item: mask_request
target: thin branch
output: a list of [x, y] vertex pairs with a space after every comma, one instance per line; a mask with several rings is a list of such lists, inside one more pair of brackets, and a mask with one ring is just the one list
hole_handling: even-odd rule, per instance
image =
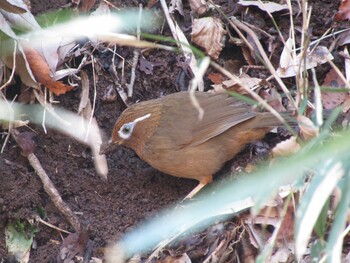
[[[133, 94], [133, 89], [136, 78], [136, 69], [139, 59], [140, 51], [137, 49], [135, 49], [133, 53], [134, 53], [134, 58], [133, 56], [130, 83], [127, 85], [128, 89], [128, 97], [131, 98]], [[139, 13], [137, 25], [137, 41], [140, 41], [140, 34], [141, 36], [140, 26], [142, 14], [142, 4], [139, 4]]]
[[267, 67], [278, 83], [288, 98], [295, 109], [299, 109], [298, 108], [296, 104], [289, 91], [281, 79], [278, 75], [275, 69], [270, 61], [267, 56], [257, 37], [253, 31], [252, 30], [237, 19], [235, 17], [231, 17], [230, 21], [229, 19], [231, 25], [235, 28], [239, 27], [249, 34], [252, 38]]
[[[56, 207], [67, 219], [76, 231], [78, 231], [82, 228], [79, 220], [77, 217], [69, 207], [62, 199], [58, 191], [49, 177], [42, 166], [40, 162], [34, 153], [30, 151], [26, 156], [29, 162], [41, 180], [45, 191], [48, 195]], [[11, 133], [12, 136], [15, 140], [20, 147], [21, 145], [19, 139], [20, 133], [14, 128]]]

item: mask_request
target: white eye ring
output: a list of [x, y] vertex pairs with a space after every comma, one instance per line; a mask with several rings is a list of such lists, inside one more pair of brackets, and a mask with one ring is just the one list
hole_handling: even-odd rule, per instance
[[130, 138], [133, 130], [135, 126], [136, 123], [132, 122], [124, 124], [119, 130], [118, 133], [119, 137], [125, 140]]
[[132, 122], [127, 123], [122, 126], [119, 130], [118, 133], [119, 137], [125, 140], [129, 139], [131, 137], [133, 130], [137, 123], [146, 119], [150, 117], [151, 115], [152, 114], [149, 114], [145, 115], [136, 119]]

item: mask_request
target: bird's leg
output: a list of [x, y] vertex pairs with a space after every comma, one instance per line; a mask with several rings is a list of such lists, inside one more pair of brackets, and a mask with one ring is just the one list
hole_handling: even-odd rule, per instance
[[207, 185], [207, 184], [212, 182], [212, 177], [211, 175], [209, 176], [204, 177], [204, 179], [201, 179], [198, 185], [183, 199], [183, 201], [186, 200], [192, 199], [194, 195], [196, 195], [201, 189]]
[[192, 197], [197, 194], [207, 183], [199, 183], [184, 199], [185, 200], [194, 198]]

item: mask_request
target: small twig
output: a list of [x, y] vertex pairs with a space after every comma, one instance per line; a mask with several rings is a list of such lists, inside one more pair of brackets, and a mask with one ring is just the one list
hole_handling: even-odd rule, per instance
[[46, 126], [45, 125], [46, 114], [47, 96], [47, 89], [45, 86], [44, 91], [44, 102], [43, 109], [44, 107], [42, 122], [42, 126], [45, 134], [47, 134]]
[[96, 75], [95, 68], [94, 57], [95, 56], [91, 55], [92, 66], [93, 76], [93, 88], [94, 86], [93, 102], [91, 112], [89, 119], [86, 135], [85, 140], [86, 141], [88, 140], [91, 124], [93, 120], [94, 116], [94, 114], [96, 103], [97, 93], [96, 82], [96, 78], [95, 73]]
[[[116, 53], [116, 46], [114, 46], [114, 51], [111, 52], [113, 52], [112, 63], [109, 69], [109, 73], [112, 75], [116, 89], [119, 95], [123, 101], [126, 106], [128, 106], [128, 97], [122, 86], [122, 83], [124, 83], [124, 67], [125, 59]], [[122, 59], [123, 61], [122, 76], [122, 80], [120, 81], [115, 65], [115, 55], [116, 55]]]
[[[133, 94], [133, 89], [136, 78], [136, 68], [138, 63], [140, 52], [140, 50], [139, 49], [135, 49], [133, 53], [134, 55], [132, 65], [130, 82], [127, 86], [128, 90], [128, 97], [131, 98]], [[140, 41], [140, 34], [141, 36], [140, 26], [142, 14], [142, 4], [139, 4], [139, 13], [137, 25], [137, 41]]]
[[198, 90], [203, 91], [204, 89], [204, 84], [203, 79], [200, 79], [197, 70], [197, 61], [191, 49], [186, 37], [177, 24], [175, 24], [174, 19], [171, 17], [165, 0], [160, 0], [163, 11], [167, 21], [169, 27], [175, 40], [176, 40], [177, 45], [185, 57], [190, 59], [189, 66], [193, 74], [197, 79]]
[[251, 29], [259, 32], [266, 37], [270, 39], [271, 39], [275, 38], [273, 36], [262, 29], [254, 25], [250, 24], [246, 22], [241, 22], [243, 23], [247, 26], [251, 28]]
[[153, 258], [157, 257], [161, 251], [163, 249], [169, 244], [175, 240], [179, 237], [189, 229], [197, 224], [199, 222], [191, 222], [188, 226], [184, 226], [184, 228], [177, 233], [173, 235], [173, 236], [162, 241], [157, 245], [155, 250], [153, 252], [147, 259], [145, 262], [145, 263], [149, 263], [151, 262]]
[[[179, 41], [179, 39], [177, 35], [175, 26], [174, 22], [171, 17], [169, 13], [169, 10], [165, 1], [166, 0], [160, 0], [163, 11], [167, 21], [169, 27], [172, 34], [175, 39], [175, 40]], [[182, 50], [182, 47], [180, 43], [178, 41], [177, 44]], [[181, 51], [184, 52], [184, 50]]]
[[133, 94], [133, 89], [136, 78], [136, 68], [138, 63], [140, 52], [140, 51], [135, 49], [133, 53], [134, 55], [132, 63], [132, 67], [131, 72], [130, 82], [127, 86], [127, 94], [129, 98], [131, 98]]
[[315, 113], [316, 119], [315, 117], [317, 127], [321, 127], [323, 123], [323, 110], [321, 96], [321, 89], [319, 84], [317, 80], [316, 72], [314, 68], [311, 68], [312, 77], [314, 85], [314, 91], [315, 109]]
[[[76, 231], [78, 231], [81, 229], [81, 225], [77, 217], [69, 207], [62, 199], [58, 191], [55, 187], [53, 183], [43, 168], [40, 162], [33, 152], [31, 152], [25, 155], [27, 156], [29, 162], [40, 178], [42, 182], [44, 190], [49, 196], [51, 200], [59, 211], [64, 215]], [[19, 137], [20, 133], [14, 128], [11, 133], [12, 136], [20, 147], [21, 145], [19, 141]]]
[[101, 0], [104, 2], [108, 5], [116, 9], [116, 10], [120, 10], [120, 8], [119, 8], [115, 5], [106, 0]]
[[27, 157], [31, 165], [37, 173], [41, 180], [43, 184], [44, 189], [51, 199], [51, 200], [57, 208], [67, 219], [77, 232], [81, 229], [81, 226], [78, 218], [77, 217], [69, 207], [62, 199], [59, 193], [41, 165], [39, 160], [37, 158], [34, 153], [30, 153]]
[[113, 53], [112, 60], [112, 66], [115, 70], [115, 56], [118, 56], [122, 61], [122, 71], [121, 80], [121, 84], [125, 83], [125, 58], [120, 55], [116, 52], [116, 45], [114, 45], [114, 49], [108, 48], [109, 51]]
[[36, 215], [35, 214], [34, 219], [40, 223], [41, 223], [51, 228], [56, 230], [67, 234], [71, 234], [72, 233], [68, 231], [60, 228], [47, 222], [40, 218], [40, 216]]
[[257, 37], [253, 31], [252, 30], [237, 19], [235, 17], [231, 17], [230, 22], [231, 26], [233, 26], [238, 31], [238, 27], [242, 29], [250, 35], [258, 49], [258, 50], [271, 74], [273, 75], [275, 79], [282, 89], [295, 109], [299, 109], [298, 108], [296, 104], [289, 91], [281, 79], [278, 75], [275, 69], [272, 64], [269, 60], [266, 54]]
[[[304, 100], [303, 99], [308, 97], [308, 81], [305, 73], [307, 72], [306, 67], [306, 59], [309, 47], [309, 38], [307, 38], [307, 31], [309, 28], [309, 24], [311, 16], [312, 7], [308, 8], [308, 3], [303, 1], [302, 4], [302, 25], [301, 44], [302, 48], [300, 54], [300, 62], [298, 65], [297, 73], [295, 77], [296, 81], [297, 89], [296, 101], [298, 105], [300, 105], [300, 101]], [[294, 49], [296, 48], [295, 39], [294, 41]], [[293, 57], [296, 59], [297, 57], [298, 56]], [[296, 51], [293, 52], [296, 54]]]
[[198, 100], [195, 96], [195, 91], [198, 84], [202, 79], [203, 81], [203, 77], [210, 63], [210, 59], [209, 57], [205, 57], [201, 62], [198, 68], [197, 75], [196, 74], [192, 80], [190, 87], [190, 97], [191, 101], [194, 106], [198, 111], [198, 119], [201, 120], [202, 120], [204, 115], [204, 111], [200, 104]]
[[342, 73], [338, 67], [331, 61], [327, 61], [330, 65], [335, 71], [340, 78], [348, 89], [350, 90], [350, 85], [348, 81], [347, 81], [345, 76]]

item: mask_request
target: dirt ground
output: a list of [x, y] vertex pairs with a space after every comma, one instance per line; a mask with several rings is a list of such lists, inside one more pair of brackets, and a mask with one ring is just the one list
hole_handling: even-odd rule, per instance
[[[116, 239], [143, 221], [156, 215], [165, 208], [180, 201], [197, 185], [197, 181], [178, 178], [163, 174], [139, 159], [133, 151], [122, 147], [108, 155], [109, 174], [108, 182], [104, 182], [95, 172], [90, 150], [85, 146], [51, 129], [46, 135], [41, 127], [30, 125], [36, 135], [37, 148], [35, 152], [42, 165], [59, 191], [63, 199], [79, 217], [81, 221], [90, 225], [90, 239], [94, 242], [93, 256], [102, 258], [101, 248], [110, 241]], [[71, 231], [73, 230], [63, 215], [59, 213], [44, 191], [41, 182], [14, 141], [10, 139], [0, 159], [0, 262], [7, 262], [7, 255], [4, 240], [4, 228], [9, 221], [15, 218], [28, 219], [40, 211], [45, 211], [45, 220], [52, 224]], [[147, 75], [137, 67], [133, 101], [143, 101], [179, 91], [177, 79], [182, 69], [177, 63], [177, 54], [159, 50], [151, 50], [147, 59], [160, 64], [154, 68], [153, 74]], [[99, 126], [105, 133], [105, 139], [109, 138], [114, 122], [126, 107], [120, 99], [112, 103], [108, 103], [101, 100], [107, 86], [112, 83], [110, 75], [106, 72], [98, 78], [98, 86], [97, 107], [95, 113]], [[59, 232], [39, 223], [39, 231], [35, 237], [36, 246], [31, 251], [30, 262], [54, 262], [59, 250], [62, 238]], [[313, 8], [312, 20], [310, 29], [314, 38], [320, 37], [332, 24], [332, 18], [339, 5], [338, 1], [325, 0], [309, 1]], [[255, 156], [252, 144], [248, 145], [245, 150], [228, 163], [215, 177], [215, 182], [233, 174], [239, 168], [258, 159], [265, 158], [266, 154]], [[71, 1], [47, 1], [32, 0], [32, 13], [36, 14], [57, 9]], [[60, 106], [73, 111], [77, 110], [81, 90], [78, 88], [57, 98], [60, 102]], [[214, 1], [222, 6], [228, 15], [234, 14], [243, 19], [243, 12], [237, 11], [235, 1]], [[239, 48], [234, 50], [230, 48], [222, 52], [219, 61], [222, 64], [229, 59], [240, 59], [244, 62]], [[245, 17], [264, 29], [269, 28], [267, 16], [262, 12], [256, 12], [254, 17]], [[288, 16], [282, 16], [278, 18], [283, 35], [288, 35], [289, 25]], [[118, 52], [130, 63], [133, 56], [133, 48], [118, 48]], [[139, 1], [114, 1], [115, 5], [121, 8], [138, 6]], [[272, 145], [278, 141], [278, 135], [268, 135], [265, 141]], [[187, 18], [182, 20], [183, 28], [189, 28], [191, 21]], [[126, 63], [127, 80], [130, 75], [130, 65]], [[211, 83], [206, 76], [205, 85], [208, 90]], [[16, 94], [17, 88], [8, 89], [9, 94]], [[0, 139], [0, 145], [4, 143], [4, 135]], [[170, 35], [169, 30], [165, 29], [164, 35]], [[324, 78], [323, 74], [318, 74], [318, 78]], [[188, 9], [188, 4], [185, 0], [185, 9]], [[275, 55], [281, 54], [277, 48]], [[296, 23], [298, 26], [298, 16], [296, 15]], [[91, 73], [91, 67], [85, 70]], [[29, 131], [28, 127], [20, 130]], [[160, 9], [159, 3], [154, 7]], [[185, 76], [187, 83], [190, 78]]]

